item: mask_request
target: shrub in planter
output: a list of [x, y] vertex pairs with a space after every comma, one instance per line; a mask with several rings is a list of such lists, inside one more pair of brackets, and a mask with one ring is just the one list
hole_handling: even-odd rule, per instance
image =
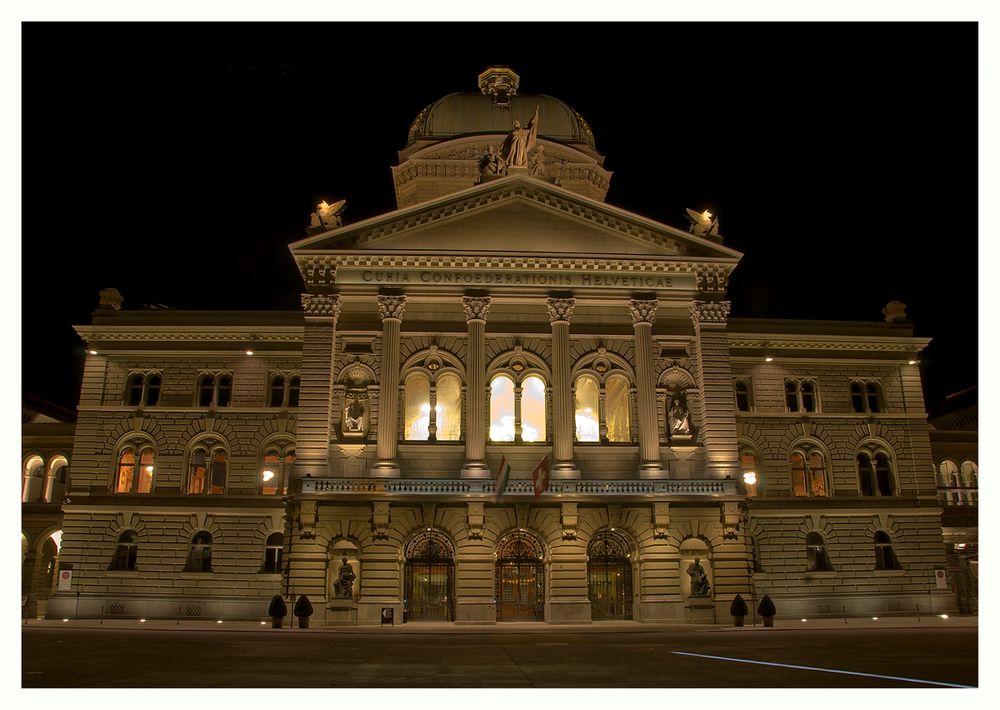
[[740, 594], [737, 594], [733, 600], [730, 607], [730, 613], [734, 618], [734, 625], [741, 628], [744, 624], [744, 618], [747, 614], [749, 610], [747, 604]]
[[306, 595], [300, 595], [294, 606], [293, 613], [299, 620], [299, 628], [309, 628], [309, 618], [313, 613], [313, 606]]
[[272, 628], [282, 628], [282, 623], [283, 619], [288, 613], [284, 599], [279, 595], [275, 595], [271, 600], [268, 609], [268, 615], [272, 617]]
[[776, 613], [775, 605], [768, 595], [765, 594], [760, 603], [757, 610], [763, 619], [765, 627], [773, 627], [773, 620]]

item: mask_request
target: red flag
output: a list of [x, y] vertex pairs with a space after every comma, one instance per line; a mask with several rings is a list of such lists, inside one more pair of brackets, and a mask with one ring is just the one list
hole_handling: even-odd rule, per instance
[[548, 453], [535, 467], [532, 472], [532, 478], [534, 490], [534, 499], [539, 499], [542, 493], [549, 489], [549, 457]]

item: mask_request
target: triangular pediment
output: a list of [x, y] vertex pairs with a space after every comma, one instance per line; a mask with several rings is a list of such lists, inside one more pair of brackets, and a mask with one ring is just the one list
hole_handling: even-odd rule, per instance
[[593, 257], [611, 256], [661, 258], [681, 257], [738, 260], [740, 253], [716, 243], [601, 202], [584, 197], [544, 181], [522, 175], [496, 179], [463, 191], [313, 236], [290, 245], [294, 254], [365, 250], [413, 253], [507, 253]]

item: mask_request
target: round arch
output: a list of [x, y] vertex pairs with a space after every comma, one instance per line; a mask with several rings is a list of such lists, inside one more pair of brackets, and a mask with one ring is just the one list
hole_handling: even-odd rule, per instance
[[425, 621], [454, 621], [455, 549], [453, 541], [441, 531], [429, 528], [413, 535], [403, 548], [404, 558], [404, 579], [403, 612], [404, 622]]
[[587, 546], [587, 572], [588, 594], [591, 604], [591, 620], [625, 620], [633, 618], [633, 552], [635, 548], [626, 536], [616, 529], [604, 529], [594, 533]]
[[497, 621], [544, 621], [545, 583], [545, 548], [540, 537], [524, 529], [517, 529], [509, 532], [498, 538], [495, 549], [495, 590], [497, 606]]

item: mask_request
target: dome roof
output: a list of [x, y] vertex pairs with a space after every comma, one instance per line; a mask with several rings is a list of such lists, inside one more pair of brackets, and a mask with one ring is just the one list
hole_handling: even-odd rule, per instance
[[519, 79], [515, 73], [504, 67], [491, 67], [479, 76], [481, 93], [459, 92], [449, 94], [429, 105], [414, 120], [409, 131], [408, 145], [420, 139], [438, 140], [473, 134], [502, 134], [510, 131], [516, 119], [523, 127], [530, 120], [537, 106], [539, 110], [538, 135], [561, 143], [581, 143], [594, 148], [594, 139], [590, 127], [580, 114], [559, 99], [545, 95], [517, 94]]

